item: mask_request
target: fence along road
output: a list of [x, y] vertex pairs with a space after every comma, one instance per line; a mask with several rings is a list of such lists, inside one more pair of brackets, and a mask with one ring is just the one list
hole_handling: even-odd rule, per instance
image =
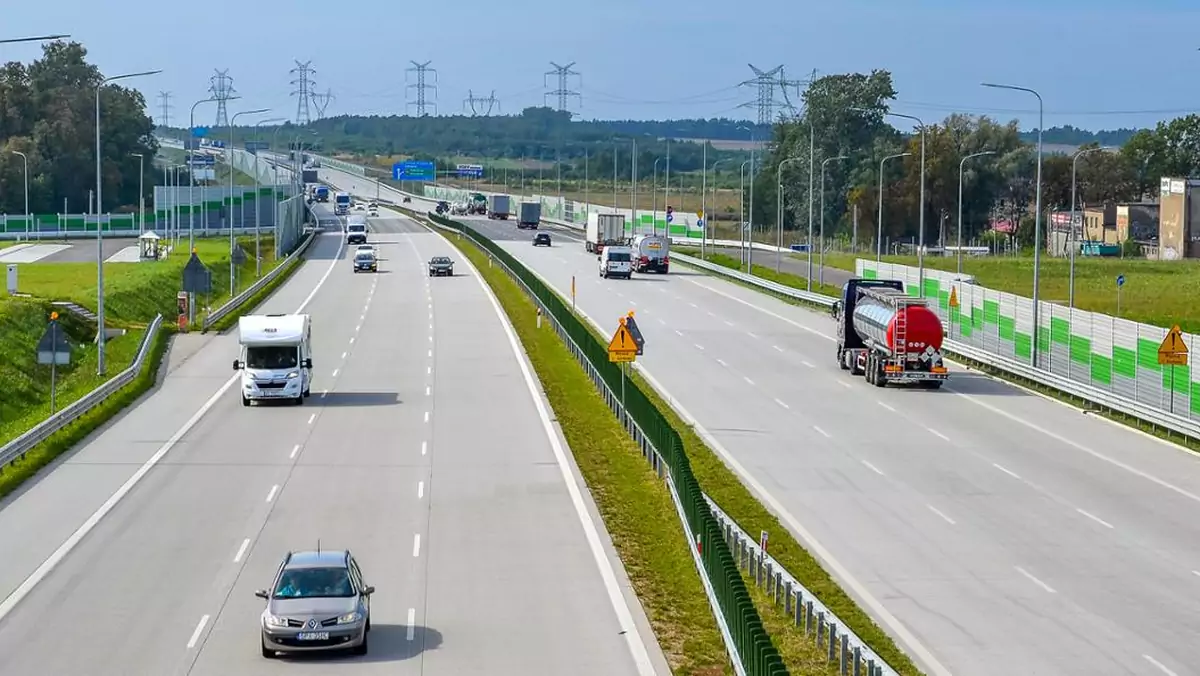
[[641, 359], [647, 373], [680, 405], [766, 502], [882, 624], [930, 673], [979, 674], [1046, 673], [1181, 673], [1200, 656], [1195, 613], [1185, 591], [1200, 583], [1200, 530], [1191, 517], [1200, 498], [1200, 470], [1194, 457], [1166, 444], [977, 374], [956, 370], [950, 384], [940, 392], [875, 389], [834, 366], [833, 325], [828, 318], [679, 266], [670, 276], [637, 276], [632, 280], [598, 281], [595, 258], [560, 231], [552, 248], [532, 248], [528, 231], [517, 233], [512, 222], [463, 219], [491, 235], [566, 296], [576, 275], [578, 308], [601, 323], [633, 308], [647, 337], [661, 346]]
[[[279, 668], [254, 647], [261, 604], [252, 591], [267, 585], [286, 549], [350, 547], [359, 555], [370, 583], [376, 586], [370, 654], [341, 668], [374, 673], [464, 673], [486, 664], [498, 674], [530, 673], [543, 664], [561, 672], [587, 664], [593, 673], [639, 674], [574, 511], [518, 362], [478, 281], [467, 276], [428, 281], [423, 260], [450, 247], [397, 221], [377, 236], [383, 258], [380, 275], [354, 275], [338, 234], [320, 236], [303, 267], [261, 310], [313, 314], [314, 394], [303, 406], [242, 407], [228, 366], [236, 353], [236, 336], [188, 337], [173, 347], [172, 368], [161, 389], [0, 511], [0, 536], [24, 544], [7, 553], [0, 571], [0, 673], [129, 673], [256, 674]], [[144, 462], [167, 452], [82, 538], [81, 526]], [[10, 594], [32, 575], [23, 595]]]

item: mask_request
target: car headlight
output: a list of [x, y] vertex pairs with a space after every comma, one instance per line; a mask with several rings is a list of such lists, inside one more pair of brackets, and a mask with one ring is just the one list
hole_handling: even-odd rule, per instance
[[266, 625], [272, 627], [287, 627], [287, 620], [284, 618], [271, 615], [268, 613], [264, 613], [263, 620]]
[[299, 372], [297, 371], [293, 371], [288, 373], [287, 378], [289, 379], [293, 379], [299, 377]]
[[354, 612], [348, 613], [338, 617], [337, 624], [350, 624], [359, 621], [362, 617], [361, 613], [356, 611]]

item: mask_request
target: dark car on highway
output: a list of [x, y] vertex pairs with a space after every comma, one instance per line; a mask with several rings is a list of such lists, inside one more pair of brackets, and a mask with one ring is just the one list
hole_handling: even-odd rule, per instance
[[551, 238], [549, 234], [543, 232], [535, 235], [533, 239], [533, 246], [551, 246]]
[[368, 634], [371, 628], [370, 613], [370, 598], [376, 589], [367, 585], [357, 562], [349, 550], [313, 551], [288, 552], [276, 573], [272, 588], [257, 590], [254, 595], [267, 601], [260, 620], [260, 639], [263, 658], [274, 658], [278, 652], [289, 653], [347, 649], [360, 656], [368, 653]]
[[441, 256], [431, 258], [429, 262], [429, 276], [453, 276], [453, 262], [450, 258]]

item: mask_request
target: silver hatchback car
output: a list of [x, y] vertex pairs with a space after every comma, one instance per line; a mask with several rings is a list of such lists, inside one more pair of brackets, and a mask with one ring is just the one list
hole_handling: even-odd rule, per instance
[[366, 654], [368, 649], [367, 635], [370, 630], [370, 598], [375, 588], [366, 585], [357, 562], [349, 550], [289, 552], [276, 573], [272, 590], [258, 590], [255, 595], [268, 601], [261, 617], [261, 644], [263, 658], [274, 658], [278, 652], [289, 653], [348, 649], [359, 655]]

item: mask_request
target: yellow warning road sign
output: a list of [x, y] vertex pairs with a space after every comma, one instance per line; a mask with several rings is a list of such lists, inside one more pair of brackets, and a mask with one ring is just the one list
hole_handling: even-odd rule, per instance
[[626, 325], [625, 319], [623, 317], [608, 346], [609, 361], [620, 363], [635, 361], [638, 347], [636, 341]]
[[949, 307], [953, 308], [957, 308], [960, 306], [956, 291], [956, 287], [952, 287], [949, 298]]
[[1186, 366], [1188, 362], [1188, 349], [1179, 326], [1175, 325], [1171, 329], [1160, 345], [1158, 352], [1158, 365]]

